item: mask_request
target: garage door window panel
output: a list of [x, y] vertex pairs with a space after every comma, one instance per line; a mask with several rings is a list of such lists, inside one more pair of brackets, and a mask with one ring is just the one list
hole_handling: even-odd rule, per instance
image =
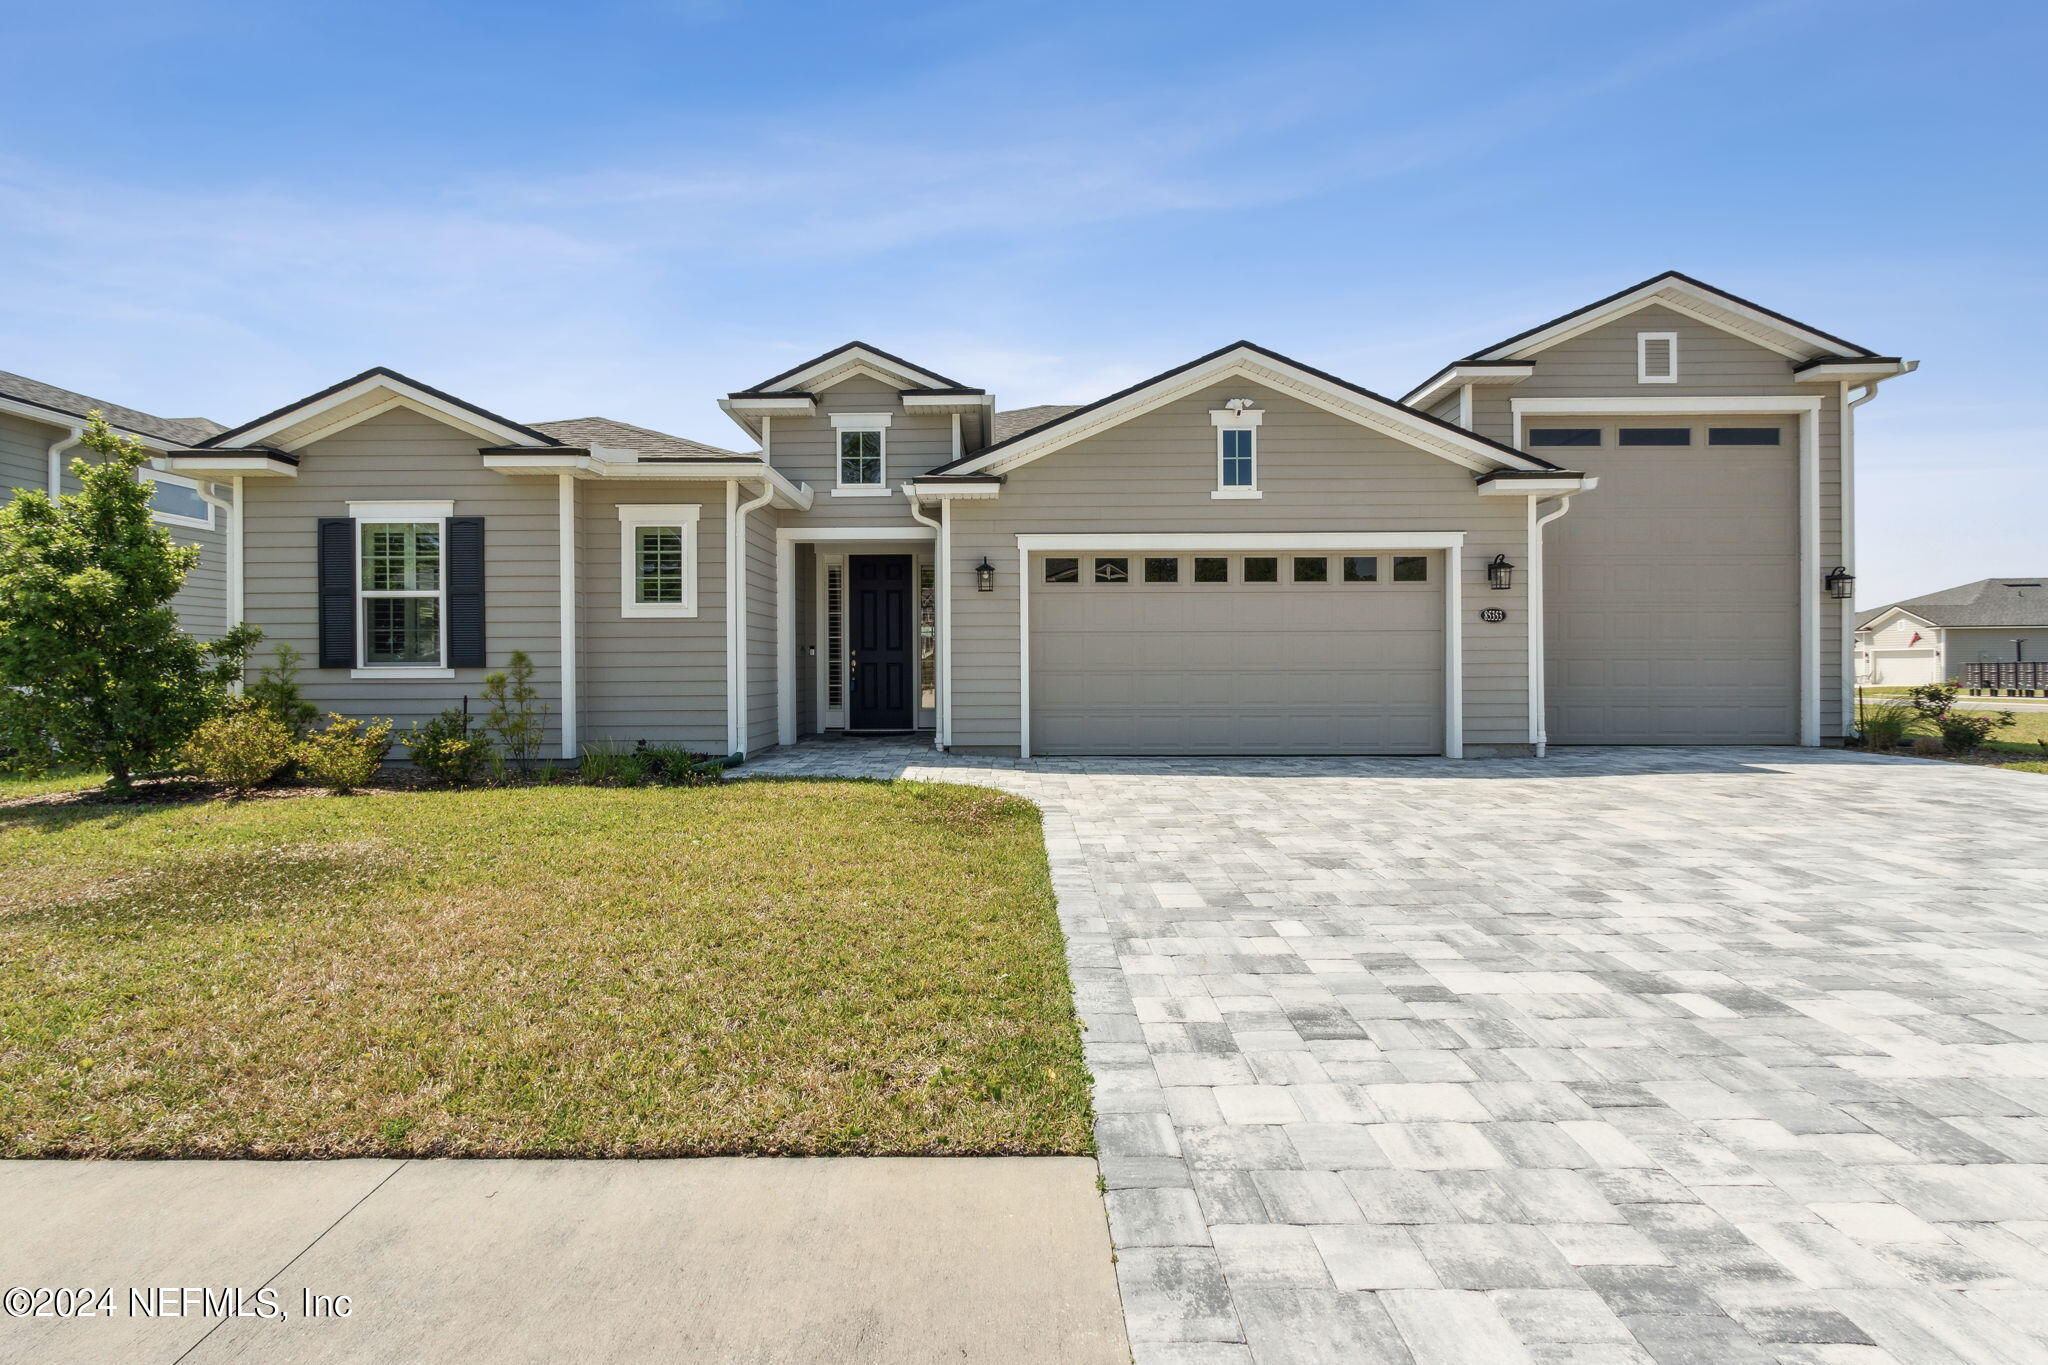
[[1298, 584], [1323, 584], [1329, 581], [1328, 557], [1315, 557], [1295, 557], [1292, 562], [1292, 580]]
[[1621, 427], [1619, 431], [1619, 445], [1626, 447], [1656, 446], [1669, 447], [1683, 447], [1692, 445], [1692, 430], [1688, 427]]
[[1243, 582], [1248, 583], [1277, 583], [1279, 579], [1279, 558], [1272, 556], [1247, 556], [1243, 561]]
[[1197, 556], [1193, 560], [1193, 577], [1195, 582], [1209, 584], [1227, 583], [1229, 579], [1229, 560], [1224, 557]]
[[1343, 560], [1343, 580], [1347, 583], [1375, 583], [1378, 579], [1378, 556], [1346, 556]]
[[1147, 557], [1144, 561], [1144, 581], [1149, 584], [1173, 584], [1179, 581], [1179, 559], [1174, 557]]
[[1094, 561], [1093, 581], [1098, 584], [1122, 585], [1129, 582], [1129, 559], [1121, 557], [1098, 558]]
[[1394, 582], [1405, 582], [1418, 583], [1427, 582], [1429, 577], [1429, 562], [1427, 557], [1419, 556], [1394, 556], [1392, 566], [1392, 577]]
[[1079, 558], [1048, 557], [1045, 561], [1045, 581], [1049, 584], [1074, 584], [1079, 582]]

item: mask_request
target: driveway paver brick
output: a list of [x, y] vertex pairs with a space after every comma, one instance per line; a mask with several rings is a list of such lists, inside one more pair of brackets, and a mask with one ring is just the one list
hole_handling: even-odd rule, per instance
[[2048, 780], [2022, 774], [1838, 752], [1767, 749], [1564, 750], [1544, 760], [984, 760], [898, 745], [817, 742], [767, 756], [758, 772], [983, 781], [1040, 804], [1096, 1090], [1100, 1155], [1135, 1358], [1148, 1361], [1904, 1362], [2048, 1362]]

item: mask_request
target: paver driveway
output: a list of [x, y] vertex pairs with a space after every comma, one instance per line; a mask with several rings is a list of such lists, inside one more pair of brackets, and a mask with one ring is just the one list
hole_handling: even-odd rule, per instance
[[1096, 1087], [1101, 1162], [1132, 1344], [1140, 1362], [1813, 1362], [1969, 1365], [2048, 1358], [2048, 779], [1944, 764], [1782, 749], [1566, 751], [1544, 761], [1053, 760], [986, 768], [921, 752], [817, 744], [769, 758], [765, 772], [864, 772], [990, 782], [1041, 802]]

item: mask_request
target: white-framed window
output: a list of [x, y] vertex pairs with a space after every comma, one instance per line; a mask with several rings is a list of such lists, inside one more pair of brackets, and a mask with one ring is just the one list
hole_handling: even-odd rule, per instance
[[145, 468], [139, 471], [139, 477], [151, 484], [150, 505], [153, 519], [159, 523], [198, 529], [214, 529], [214, 508], [201, 497], [199, 485], [195, 480], [179, 475]]
[[419, 517], [357, 520], [360, 665], [366, 669], [390, 667], [438, 669], [444, 667], [445, 648], [444, 576], [442, 572], [442, 548], [445, 517]]
[[887, 481], [887, 436], [892, 415], [884, 413], [835, 413], [830, 417], [834, 432], [836, 456], [835, 496], [886, 496], [890, 491]]
[[1245, 399], [1237, 399], [1210, 414], [1217, 433], [1217, 485], [1211, 496], [1220, 499], [1261, 497], [1258, 481], [1258, 435], [1262, 414]]
[[621, 526], [621, 615], [628, 617], [695, 617], [698, 611], [697, 592], [698, 567], [697, 530], [702, 507], [698, 504], [652, 505], [621, 505], [617, 508]]
[[820, 660], [818, 676], [821, 729], [844, 728], [846, 722], [845, 653], [846, 564], [844, 555], [820, 555], [819, 564], [819, 600], [821, 604], [818, 625]]
[[1678, 334], [1674, 332], [1638, 332], [1637, 339], [1638, 383], [1675, 383], [1678, 378]]

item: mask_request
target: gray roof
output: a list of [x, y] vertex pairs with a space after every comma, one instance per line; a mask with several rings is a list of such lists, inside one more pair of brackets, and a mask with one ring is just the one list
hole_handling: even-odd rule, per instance
[[1883, 613], [1899, 607], [1938, 627], [2048, 627], [2048, 574], [1990, 578], [1887, 605], [1857, 615], [1857, 628], [1861, 628]]
[[732, 458], [738, 453], [704, 443], [601, 417], [589, 417], [531, 424], [533, 429], [569, 444], [631, 450], [645, 456], [673, 458]]
[[997, 412], [993, 415], [990, 443], [1002, 441], [1045, 424], [1076, 411], [1083, 405], [1055, 405], [1036, 406]]
[[53, 415], [81, 420], [97, 409], [115, 427], [178, 445], [191, 445], [228, 429], [224, 425], [205, 418], [163, 418], [5, 371], [0, 371], [0, 395], [53, 411]]

